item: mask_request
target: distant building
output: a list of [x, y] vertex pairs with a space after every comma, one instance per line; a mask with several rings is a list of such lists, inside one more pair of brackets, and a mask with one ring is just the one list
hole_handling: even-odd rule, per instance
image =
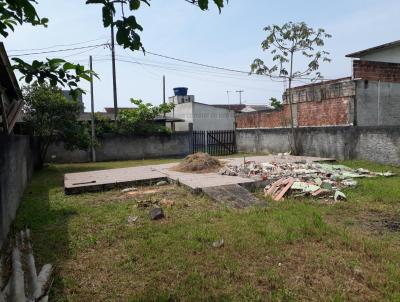
[[170, 117], [184, 120], [184, 122], [177, 124], [175, 130], [178, 131], [189, 131], [191, 126], [194, 131], [232, 130], [235, 130], [235, 112], [236, 111], [224, 108], [219, 108], [215, 106], [202, 103], [195, 101], [195, 97], [192, 95], [176, 95], [169, 98], [169, 101], [174, 103], [175, 107], [171, 113], [167, 114]]

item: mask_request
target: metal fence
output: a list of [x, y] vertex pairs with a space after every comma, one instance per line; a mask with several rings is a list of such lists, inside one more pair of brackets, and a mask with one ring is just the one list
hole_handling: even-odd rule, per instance
[[218, 130], [214, 131], [192, 131], [192, 140], [191, 149], [192, 153], [200, 152], [204, 152], [213, 155], [228, 155], [236, 153], [237, 149], [236, 146], [235, 131], [231, 130]]

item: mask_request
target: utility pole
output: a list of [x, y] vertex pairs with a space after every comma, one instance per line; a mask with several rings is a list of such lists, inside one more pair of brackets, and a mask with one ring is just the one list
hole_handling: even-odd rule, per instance
[[227, 95], [228, 107], [230, 104], [230, 95], [231, 91], [228, 90], [226, 91]]
[[239, 99], [241, 105], [242, 103], [242, 93], [245, 91], [243, 90], [239, 90], [235, 92], [239, 93]]
[[93, 78], [93, 61], [92, 56], [89, 57], [90, 67], [90, 73], [91, 71], [90, 78], [90, 82], [91, 102], [91, 145], [92, 161], [95, 162], [96, 162], [95, 146], [94, 147], [95, 141], [95, 124], [94, 105], [94, 97]]
[[112, 66], [113, 86], [113, 90], [114, 110], [114, 115], [115, 123], [117, 123], [118, 115], [118, 109], [117, 92], [116, 73], [115, 53], [115, 49], [114, 30], [114, 25], [112, 22], [111, 29], [111, 44], [112, 62]]
[[[165, 79], [165, 75], [163, 75], [163, 103], [165, 106], [166, 102], [166, 86], [165, 88], [166, 84]], [[166, 117], [166, 113], [164, 111], [164, 117]]]

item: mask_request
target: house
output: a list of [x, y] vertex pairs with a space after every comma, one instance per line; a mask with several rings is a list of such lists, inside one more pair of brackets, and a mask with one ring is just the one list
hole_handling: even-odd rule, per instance
[[4, 133], [8, 134], [12, 133], [14, 127], [18, 117], [19, 113], [23, 106], [22, 95], [21, 91], [13, 71], [11, 68], [7, 53], [5, 52], [4, 44], [0, 41], [0, 133]]
[[224, 108], [220, 108], [210, 105], [204, 103], [196, 102], [194, 95], [187, 95], [186, 91], [182, 94], [178, 91], [175, 95], [169, 98], [169, 101], [174, 103], [175, 107], [171, 113], [167, 114], [167, 116], [176, 119], [176, 118], [184, 120], [184, 122], [177, 124], [175, 130], [178, 131], [187, 131], [192, 128], [195, 131], [235, 130], [235, 112], [236, 111]]
[[[338, 79], [294, 87], [291, 92], [293, 105], [293, 122], [296, 127], [346, 126], [350, 125], [359, 126], [400, 126], [400, 41], [396, 41], [352, 53], [346, 56], [352, 59], [352, 76]], [[237, 116], [236, 121], [238, 128], [275, 128], [288, 127], [290, 123], [289, 91], [287, 89], [283, 95], [283, 107], [281, 111], [241, 113]]]

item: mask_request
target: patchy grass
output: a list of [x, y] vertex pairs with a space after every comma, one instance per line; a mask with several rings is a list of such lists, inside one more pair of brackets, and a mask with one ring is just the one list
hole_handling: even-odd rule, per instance
[[[400, 232], [395, 226], [400, 220], [400, 177], [368, 179], [361, 179], [357, 189], [347, 190], [348, 201], [333, 205], [322, 204], [315, 200], [289, 199], [283, 202], [271, 203], [268, 207], [239, 210], [218, 205], [204, 196], [194, 196], [180, 186], [168, 186], [157, 188], [140, 188], [139, 194], [129, 195], [116, 191], [67, 196], [63, 192], [63, 173], [169, 162], [145, 160], [113, 163], [52, 165], [36, 173], [24, 196], [16, 221], [16, 230], [26, 225], [32, 229], [35, 254], [39, 263], [52, 262], [57, 266], [51, 300], [56, 301], [400, 301]], [[156, 203], [163, 199], [173, 200], [175, 204], [165, 210], [167, 218], [159, 221], [149, 221], [148, 208], [137, 205]], [[348, 166], [369, 168], [380, 171], [389, 167], [361, 162], [345, 162]], [[224, 238], [224, 247], [212, 248], [212, 242]], [[138, 221], [128, 224], [127, 216], [139, 216]], [[400, 173], [400, 169], [390, 168], [394, 172]]]

